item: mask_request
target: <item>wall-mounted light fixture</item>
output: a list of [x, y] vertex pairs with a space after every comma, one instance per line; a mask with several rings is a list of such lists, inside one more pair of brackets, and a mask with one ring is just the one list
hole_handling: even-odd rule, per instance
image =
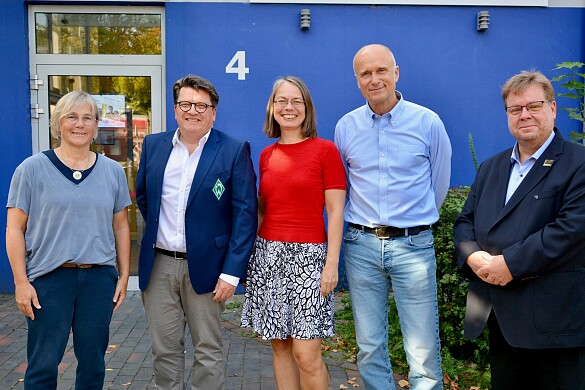
[[300, 16], [300, 26], [301, 30], [309, 30], [310, 28], [310, 9], [301, 9]]
[[479, 11], [477, 15], [477, 31], [486, 31], [489, 27], [490, 18], [489, 11]]

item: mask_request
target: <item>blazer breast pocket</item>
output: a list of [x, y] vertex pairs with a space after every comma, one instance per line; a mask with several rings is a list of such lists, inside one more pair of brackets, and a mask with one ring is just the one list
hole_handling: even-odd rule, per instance
[[543, 191], [532, 194], [532, 196], [531, 203], [545, 200], [549, 200], [557, 198], [559, 195], [560, 190], [558, 189], [555, 189], [551, 190]]

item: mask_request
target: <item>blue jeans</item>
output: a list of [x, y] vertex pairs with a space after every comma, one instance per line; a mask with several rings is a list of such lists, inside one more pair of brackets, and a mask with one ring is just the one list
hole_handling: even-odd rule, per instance
[[34, 309], [35, 321], [27, 317], [28, 325], [27, 351], [28, 365], [24, 380], [24, 389], [29, 390], [53, 390], [57, 388], [58, 366], [62, 359], [71, 329], [73, 334], [73, 342], [74, 352], [78, 362], [76, 373], [75, 390], [101, 390], [104, 382], [105, 370], [104, 356], [109, 342], [109, 326], [114, 305], [113, 300], [117, 278], [117, 272], [113, 266], [94, 266], [86, 269], [76, 268], [59, 268], [34, 280], [32, 284], [36, 289], [41, 309]]
[[432, 231], [428, 230], [415, 235], [381, 240], [373, 234], [348, 226], [344, 236], [344, 259], [352, 303], [357, 342], [359, 347], [358, 360], [358, 368], [367, 390], [395, 389], [388, 348], [388, 301], [390, 289], [393, 289], [401, 327], [404, 346], [410, 370], [409, 374], [410, 388], [414, 390], [442, 390], [442, 376], [438, 322], [438, 311], [436, 281], [436, 267]]

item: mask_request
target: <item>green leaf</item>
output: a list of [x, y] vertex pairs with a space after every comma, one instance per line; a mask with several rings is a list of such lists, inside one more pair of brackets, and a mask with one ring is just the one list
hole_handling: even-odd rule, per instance
[[569, 112], [569, 116], [570, 118], [581, 122], [585, 122], [583, 115], [581, 112], [577, 112], [576, 110]]
[[572, 69], [576, 67], [583, 67], [585, 64], [581, 62], [562, 62], [564, 63], [557, 64], [556, 68], [554, 68], [554, 70], [565, 69]]
[[563, 85], [563, 86], [569, 89], [578, 89], [583, 88], [583, 83], [580, 82], [576, 80], [572, 80], [564, 84]]
[[579, 99], [579, 96], [573, 93], [559, 93], [556, 95], [563, 97], [565, 97], [573, 99]]
[[569, 133], [569, 137], [574, 141], [582, 141], [584, 138], [585, 140], [585, 134], [580, 132], [572, 131], [573, 132]]

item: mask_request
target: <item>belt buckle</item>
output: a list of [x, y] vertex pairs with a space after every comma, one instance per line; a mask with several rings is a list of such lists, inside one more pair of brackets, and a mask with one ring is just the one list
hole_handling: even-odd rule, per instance
[[177, 251], [173, 252], [174, 256], [174, 259], [177, 260], [185, 260], [185, 257], [179, 256], [178, 257], [179, 252], [175, 252]]
[[389, 231], [386, 226], [382, 226], [384, 227], [376, 227], [375, 229], [375, 233], [378, 239], [388, 239], [390, 238]]

